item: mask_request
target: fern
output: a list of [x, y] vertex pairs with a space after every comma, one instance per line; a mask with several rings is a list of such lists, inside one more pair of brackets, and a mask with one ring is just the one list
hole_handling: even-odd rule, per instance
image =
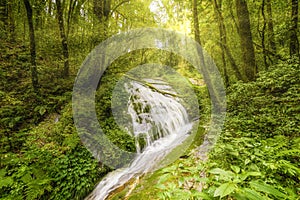
[[0, 169], [0, 189], [4, 187], [7, 187], [13, 184], [13, 179], [9, 176], [5, 176], [6, 174], [6, 170], [4, 169]]
[[0, 189], [4, 187], [7, 187], [13, 184], [13, 179], [10, 177], [4, 177], [0, 178]]
[[40, 179], [34, 179], [30, 182], [27, 184], [27, 188], [25, 192], [26, 194], [26, 199], [28, 200], [37, 199], [37, 198], [42, 196], [46, 191], [50, 191], [52, 190], [51, 181], [53, 181], [49, 178], [44, 178]]
[[251, 181], [250, 184], [251, 187], [256, 189], [257, 190], [271, 195], [276, 197], [280, 197], [282, 200], [282, 198], [284, 199], [288, 199], [289, 197], [272, 186], [267, 184], [260, 181]]

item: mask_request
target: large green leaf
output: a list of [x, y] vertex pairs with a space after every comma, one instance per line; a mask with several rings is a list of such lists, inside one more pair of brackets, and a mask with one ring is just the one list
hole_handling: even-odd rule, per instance
[[232, 193], [236, 188], [236, 184], [232, 183], [225, 183], [221, 185], [215, 190], [214, 195], [214, 197], [216, 197], [220, 196], [221, 198], [226, 196]]
[[254, 190], [247, 188], [243, 188], [241, 192], [242, 192], [242, 193], [247, 199], [252, 200], [262, 200], [267, 199], [269, 198], [260, 195], [259, 193]]
[[251, 187], [252, 187], [259, 191], [264, 192], [268, 194], [270, 194], [277, 197], [281, 197], [287, 199], [288, 199], [288, 196], [281, 192], [277, 190], [277, 189], [272, 186], [267, 184], [260, 181], [251, 181], [250, 183]]

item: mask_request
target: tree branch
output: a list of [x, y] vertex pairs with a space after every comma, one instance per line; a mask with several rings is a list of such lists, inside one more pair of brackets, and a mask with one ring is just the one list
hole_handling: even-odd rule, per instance
[[264, 53], [266, 53], [282, 61], [287, 61], [287, 59], [278, 54], [275, 53], [267, 49], [265, 49], [260, 45], [254, 42], [253, 43], [254, 45], [260, 48], [266, 52]]
[[117, 7], [119, 7], [125, 3], [129, 2], [131, 0], [125, 0], [121, 2], [114, 7], [111, 11], [111, 16], [112, 14], [113, 13], [119, 8]]

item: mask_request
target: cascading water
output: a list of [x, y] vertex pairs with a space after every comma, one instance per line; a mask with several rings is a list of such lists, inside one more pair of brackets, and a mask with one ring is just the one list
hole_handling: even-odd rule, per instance
[[[188, 119], [188, 115], [184, 107], [179, 103], [179, 99], [169, 95], [177, 95], [174, 93], [169, 93], [171, 91], [171, 87], [160, 81], [148, 80], [146, 81], [155, 87], [158, 90], [161, 92], [153, 92], [149, 87], [145, 87], [141, 84], [136, 82], [132, 82], [130, 87], [127, 86], [128, 93], [132, 94], [130, 98], [128, 109], [129, 114], [131, 115], [134, 135], [136, 139], [137, 152], [141, 154], [144, 147], [151, 147], [154, 143], [167, 136], [174, 135], [179, 135], [175, 132], [180, 128], [184, 127], [189, 124]], [[168, 93], [169, 97], [162, 94], [162, 93]]]
[[160, 161], [177, 146], [183, 143], [183, 142], [189, 135], [192, 128], [192, 124], [189, 120], [187, 112], [183, 105], [180, 103], [180, 99], [170, 86], [163, 81], [151, 79], [145, 79], [141, 82], [133, 81], [125, 85], [127, 91], [130, 95], [128, 103], [128, 112], [130, 115], [132, 120], [133, 136], [135, 137], [136, 143], [137, 155], [131, 164], [126, 168], [116, 170], [110, 173], [101, 181], [90, 195], [85, 199], [90, 200], [100, 200], [105, 199], [115, 190], [125, 184], [129, 181], [156, 168]]

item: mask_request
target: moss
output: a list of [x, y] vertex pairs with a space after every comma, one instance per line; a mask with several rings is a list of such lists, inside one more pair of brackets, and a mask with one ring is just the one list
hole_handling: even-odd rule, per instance
[[136, 137], [136, 141], [139, 145], [141, 150], [143, 150], [146, 146], [146, 133], [142, 133], [140, 134]]
[[[126, 199], [130, 200], [151, 199], [151, 200], [162, 199], [158, 195], [158, 193], [162, 192], [160, 188], [156, 187], [159, 183], [161, 178], [165, 173], [165, 168], [176, 168], [181, 163], [186, 160], [181, 158], [163, 168], [151, 173], [144, 176], [136, 187]], [[193, 139], [192, 143], [185, 152], [181, 152], [186, 142], [190, 142], [188, 138], [182, 145], [177, 146], [172, 152], [168, 154], [164, 160], [167, 162], [178, 155], [187, 154], [191, 153], [194, 148], [203, 142], [203, 137], [205, 133], [205, 129], [199, 125], [198, 129], [195, 125], [189, 138]], [[112, 198], [112, 200], [123, 199], [128, 191], [127, 186], [125, 189], [119, 192], [116, 192]], [[165, 182], [175, 181], [179, 177], [173, 176], [169, 176]], [[164, 162], [160, 163], [163, 167]], [[188, 157], [187, 159], [192, 159]]]

